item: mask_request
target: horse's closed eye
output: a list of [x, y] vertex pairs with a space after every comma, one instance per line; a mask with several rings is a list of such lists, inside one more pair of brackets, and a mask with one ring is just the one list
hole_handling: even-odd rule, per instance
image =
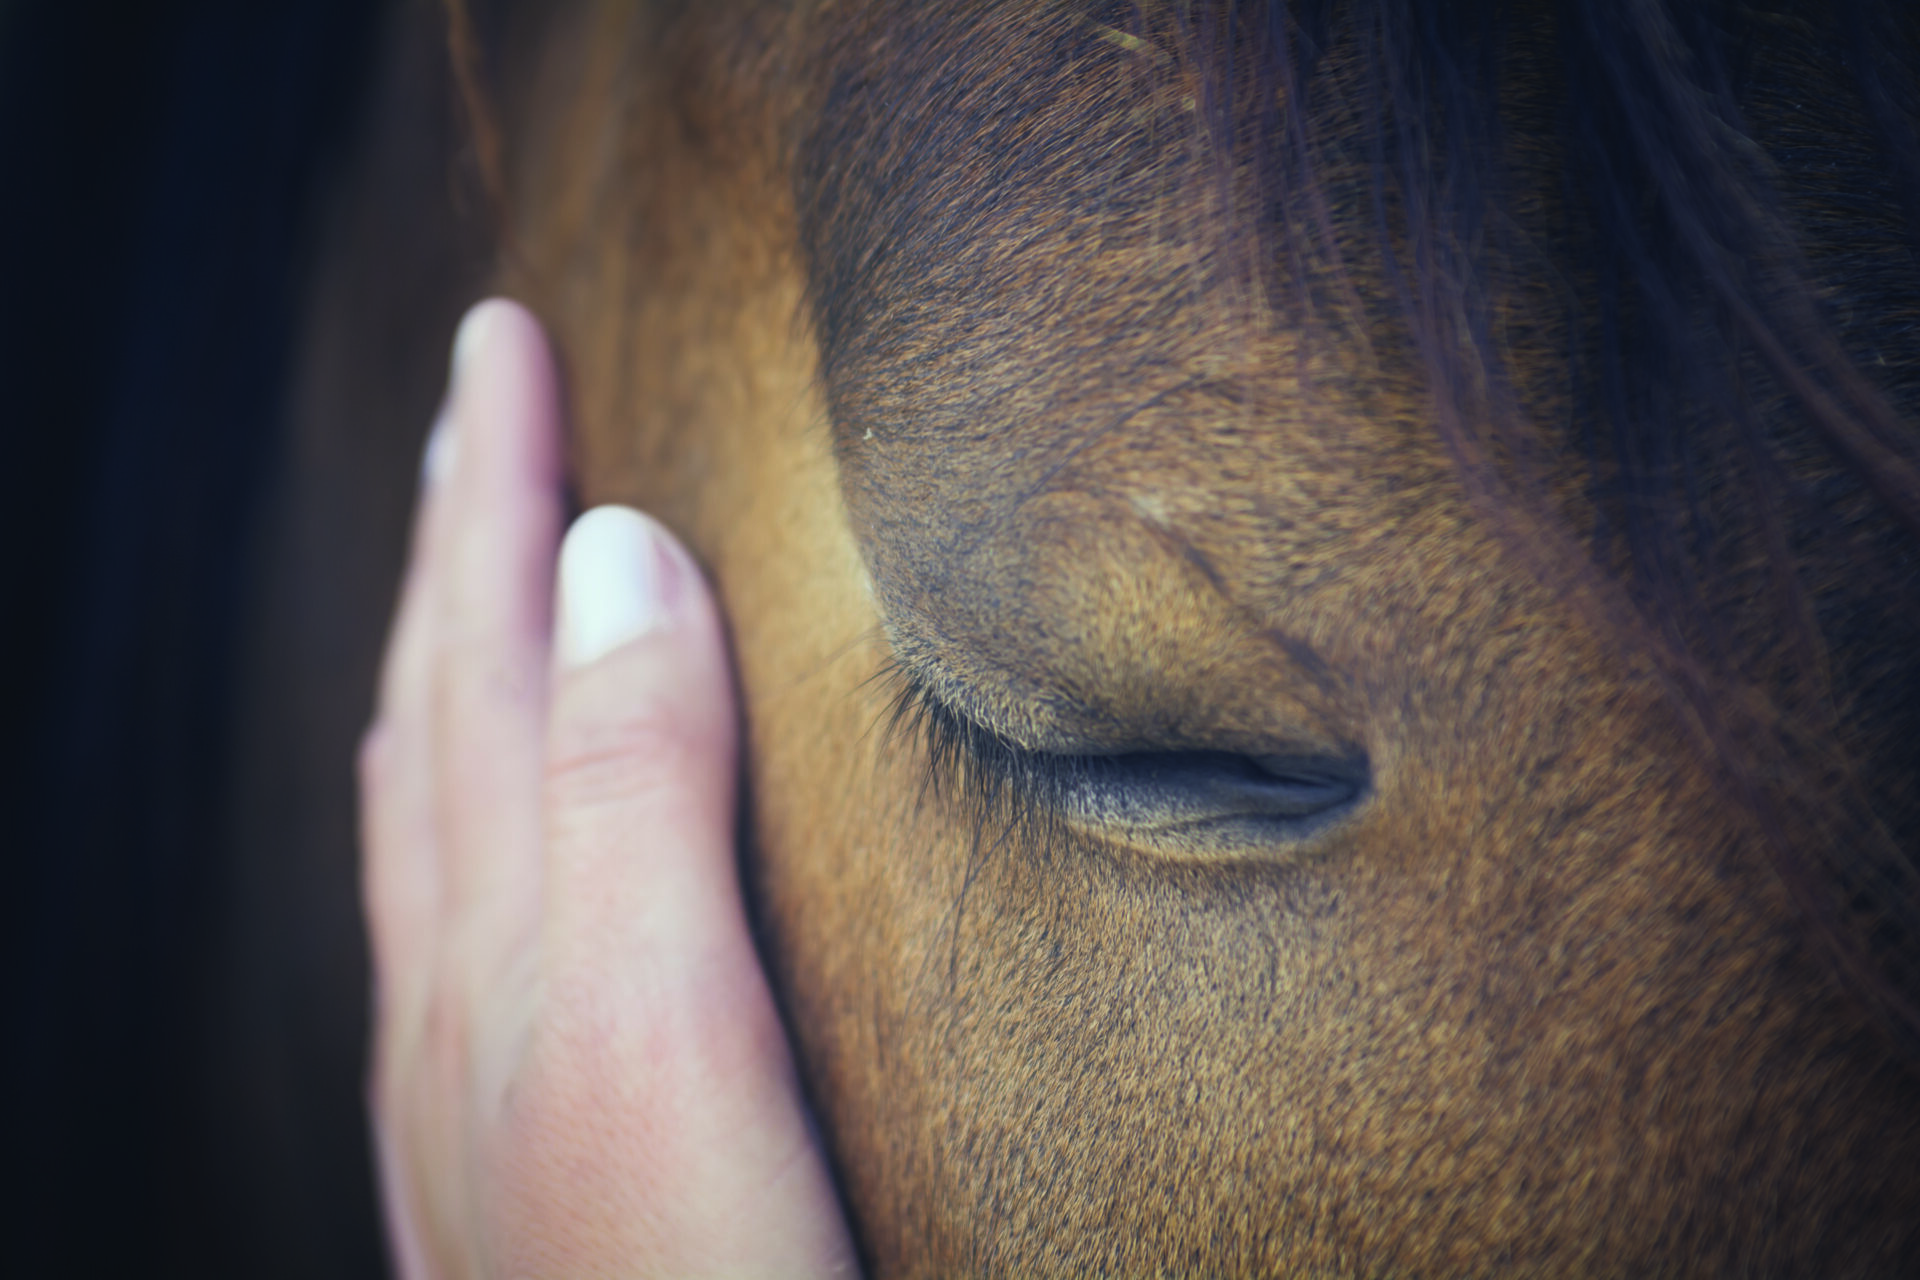
[[1277, 756], [1259, 757], [1216, 751], [1136, 752], [1077, 759], [1057, 777], [1058, 801], [1074, 819], [1140, 833], [1181, 830], [1225, 824], [1282, 837], [1304, 834], [1356, 802], [1365, 791], [1367, 776], [1365, 762]]
[[1364, 756], [1336, 757], [1302, 754], [1253, 754], [1216, 750], [1149, 750], [1088, 754], [1025, 749], [954, 711], [903, 671], [903, 686], [895, 708], [895, 727], [909, 729], [921, 739], [931, 787], [978, 811], [977, 815], [1060, 821], [1097, 836], [1107, 836], [1155, 854], [1184, 859], [1274, 858], [1290, 856], [1300, 845], [1354, 811], [1370, 792], [1371, 772]]
[[1171, 855], [1244, 856], [1283, 852], [1352, 811], [1367, 793], [1369, 777], [1366, 761], [1292, 756], [1253, 756], [1217, 751], [1142, 752], [1068, 759], [1050, 773], [1051, 799], [1075, 825], [1110, 831]]

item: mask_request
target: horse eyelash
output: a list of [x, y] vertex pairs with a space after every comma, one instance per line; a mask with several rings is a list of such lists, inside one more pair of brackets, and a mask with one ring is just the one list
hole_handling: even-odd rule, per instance
[[923, 767], [919, 792], [922, 804], [929, 798], [955, 806], [983, 834], [989, 826], [1020, 827], [1051, 826], [1058, 814], [1049, 797], [1057, 796], [1076, 763], [1073, 757], [1024, 749], [953, 709], [906, 665], [893, 661], [881, 675], [894, 686], [887, 722], [886, 741], [912, 743]]

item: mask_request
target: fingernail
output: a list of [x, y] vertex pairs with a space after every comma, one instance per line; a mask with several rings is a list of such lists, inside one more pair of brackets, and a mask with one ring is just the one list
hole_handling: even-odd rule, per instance
[[421, 485], [430, 489], [442, 483], [451, 473], [457, 452], [457, 435], [453, 426], [460, 385], [464, 375], [472, 369], [475, 357], [486, 341], [486, 332], [495, 309], [488, 300], [468, 308], [457, 328], [451, 351], [448, 384], [422, 455], [421, 468]]
[[420, 477], [422, 488], [432, 489], [440, 485], [451, 472], [454, 459], [456, 441], [451, 422], [451, 397], [440, 406], [422, 454]]
[[678, 572], [671, 553], [663, 544], [656, 525], [632, 508], [604, 505], [579, 516], [566, 535], [560, 551], [557, 656], [563, 669], [585, 665], [666, 623]]
[[484, 344], [487, 330], [497, 309], [492, 298], [471, 306], [463, 317], [456, 332], [452, 350], [450, 373], [450, 385], [458, 387], [464, 372], [472, 367], [474, 357]]

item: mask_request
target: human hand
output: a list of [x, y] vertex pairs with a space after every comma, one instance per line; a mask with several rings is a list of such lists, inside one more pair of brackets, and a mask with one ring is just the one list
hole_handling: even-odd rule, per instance
[[460, 328], [448, 401], [428, 456], [412, 556], [384, 663], [377, 715], [360, 756], [363, 875], [377, 992], [372, 1104], [389, 1232], [405, 1280], [482, 1276], [853, 1275], [853, 1253], [828, 1172], [808, 1126], [783, 1029], [749, 937], [733, 859], [737, 715], [718, 612], [691, 557], [658, 525], [628, 508], [597, 508], [576, 521], [554, 563], [563, 517], [557, 376], [537, 322], [516, 304], [495, 300], [476, 306]]

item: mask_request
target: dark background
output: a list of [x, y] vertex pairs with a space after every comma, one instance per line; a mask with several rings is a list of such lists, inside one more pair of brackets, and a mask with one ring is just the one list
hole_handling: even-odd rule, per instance
[[[221, 1037], [208, 1031], [235, 854], [221, 822], [241, 631], [265, 485], [286, 445], [284, 404], [301, 307], [314, 265], [317, 209], [339, 175], [387, 6], [368, 0], [86, 3], [81, 0], [0, 0], [0, 583], [7, 657], [0, 801], [9, 820], [5, 905], [8, 1216], [4, 1270], [17, 1275], [261, 1275], [261, 1217], [248, 1199], [244, 1136], [209, 1080]], [[331, 1221], [296, 1245], [313, 1274], [376, 1275], [382, 1265], [371, 1205], [350, 1185]], [[334, 1164], [365, 1162], [363, 1125], [335, 1116]]]

